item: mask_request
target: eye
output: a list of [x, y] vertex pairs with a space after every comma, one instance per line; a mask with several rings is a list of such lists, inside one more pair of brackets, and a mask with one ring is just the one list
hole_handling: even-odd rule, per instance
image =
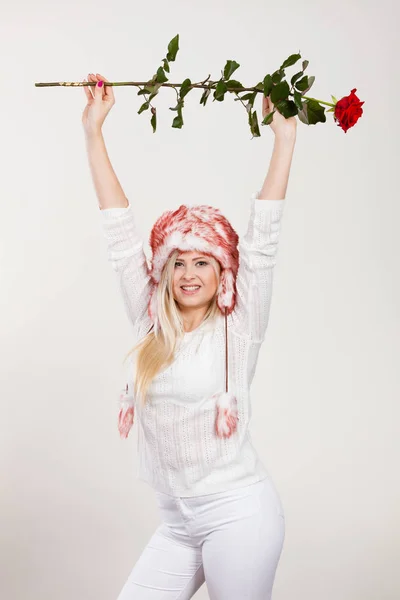
[[[206, 265], [208, 264], [207, 261], [202, 260], [200, 261], [199, 261], [195, 264], [197, 265], [201, 264]], [[180, 261], [176, 261], [175, 263], [175, 267], [184, 264]]]

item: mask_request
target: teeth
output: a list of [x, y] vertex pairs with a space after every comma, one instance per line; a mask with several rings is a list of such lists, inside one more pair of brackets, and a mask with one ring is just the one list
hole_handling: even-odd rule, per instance
[[182, 286], [182, 288], [187, 290], [190, 291], [196, 289], [197, 289], [201, 286]]

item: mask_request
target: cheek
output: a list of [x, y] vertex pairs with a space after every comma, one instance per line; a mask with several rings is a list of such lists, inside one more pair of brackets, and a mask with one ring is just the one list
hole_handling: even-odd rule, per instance
[[217, 286], [217, 277], [215, 272], [213, 268], [211, 266], [211, 270], [207, 273], [207, 284], [209, 287], [213, 287], [213, 288]]
[[179, 278], [179, 274], [176, 269], [173, 274], [172, 281], [172, 286], [175, 287], [178, 283]]

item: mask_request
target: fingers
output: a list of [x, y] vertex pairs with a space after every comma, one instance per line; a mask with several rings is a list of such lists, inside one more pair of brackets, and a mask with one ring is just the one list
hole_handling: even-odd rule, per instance
[[[94, 91], [93, 87], [95, 86], [86, 86], [86, 88], [90, 94], [92, 99], [94, 98]], [[88, 76], [88, 81], [95, 82], [97, 83], [97, 80], [95, 76], [91, 73], [89, 73]]]
[[89, 72], [87, 81], [95, 82], [96, 86], [83, 86], [87, 97], [88, 101], [92, 100], [97, 96], [113, 102], [115, 102], [114, 94], [113, 90], [113, 86], [106, 86], [104, 85], [100, 88], [97, 86], [97, 82], [101, 80], [105, 82], [109, 82], [105, 77], [98, 73], [94, 74]]
[[93, 90], [94, 98], [99, 100], [103, 100], [104, 98], [104, 85], [100, 87], [96, 84], [103, 78], [97, 76], [97, 74], [91, 74], [92, 78], [92, 81], [94, 81], [96, 85], [94, 87], [93, 85]]
[[96, 97], [102, 99], [104, 94], [104, 86], [100, 87], [97, 86], [97, 83], [100, 79], [104, 79], [101, 77], [96, 77], [98, 76], [92, 73], [88, 73], [88, 80], [95, 83], [96, 85], [92, 86], [87, 86], [90, 90], [91, 95], [92, 93], [92, 98], [95, 99]]
[[[83, 86], [84, 91], [86, 95], [88, 102], [90, 102], [93, 98], [93, 96], [90, 90], [90, 86]], [[82, 81], [86, 82], [87, 80], [85, 79]]]
[[[115, 100], [114, 96], [113, 87], [114, 86], [103, 86], [104, 90], [104, 94], [107, 100]], [[110, 81], [107, 79], [102, 75], [98, 73], [96, 73], [96, 75], [100, 81], [101, 80], [108, 82]]]
[[270, 98], [270, 96], [265, 97], [264, 95], [263, 97], [263, 105], [262, 103], [263, 117], [264, 117], [269, 113], [273, 112], [275, 107]]
[[263, 96], [262, 110], [263, 118], [270, 112], [269, 109], [269, 97], [267, 97]]

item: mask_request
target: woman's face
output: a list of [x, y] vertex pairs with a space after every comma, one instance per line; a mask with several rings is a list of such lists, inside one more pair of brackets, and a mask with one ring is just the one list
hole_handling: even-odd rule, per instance
[[[175, 261], [173, 280], [173, 295], [178, 304], [187, 307], [197, 307], [209, 304], [217, 291], [218, 283], [218, 279], [212, 264], [210, 258], [197, 251], [179, 253]], [[194, 292], [190, 288], [191, 286], [195, 286]]]

